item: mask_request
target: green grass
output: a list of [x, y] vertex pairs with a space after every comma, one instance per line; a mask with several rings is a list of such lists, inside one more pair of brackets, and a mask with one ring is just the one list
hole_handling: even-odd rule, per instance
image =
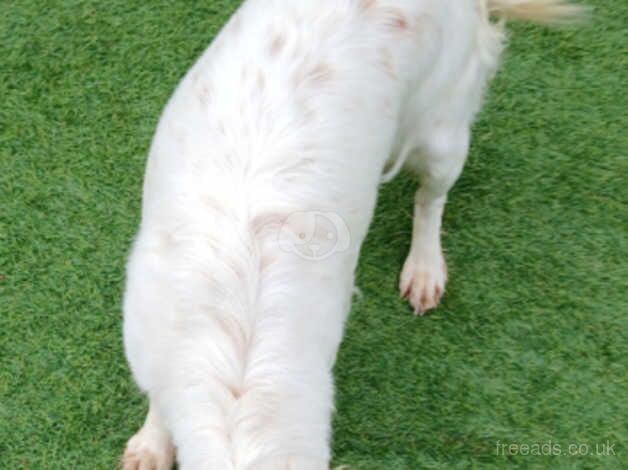
[[[410, 240], [413, 179], [407, 174], [385, 187], [359, 266], [358, 281], [364, 295], [355, 301], [336, 369], [338, 411], [334, 421], [334, 461], [359, 470], [503, 468], [628, 469], [628, 217], [626, 109], [628, 3], [623, 0], [598, 0], [592, 21], [576, 29], [556, 30], [513, 24], [510, 47], [474, 131], [474, 141], [466, 171], [452, 192], [443, 227], [451, 280], [442, 306], [428, 317], [416, 319], [396, 292], [398, 274]], [[132, 382], [122, 352], [120, 307], [125, 257], [138, 222], [144, 159], [159, 113], [177, 82], [236, 6], [237, 1], [23, 0], [2, 3], [0, 38], [0, 469], [112, 469], [127, 439], [141, 423], [147, 406]], [[547, 456], [497, 455], [497, 442], [523, 444], [559, 443], [566, 454], [569, 444], [600, 444], [609, 440], [616, 456]]]

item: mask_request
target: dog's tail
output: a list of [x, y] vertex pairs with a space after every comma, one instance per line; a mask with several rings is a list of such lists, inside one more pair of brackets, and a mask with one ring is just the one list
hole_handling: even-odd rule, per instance
[[574, 4], [566, 0], [483, 0], [486, 4], [488, 13], [504, 19], [515, 19], [546, 24], [560, 24], [577, 22], [582, 19], [589, 10], [586, 6]]

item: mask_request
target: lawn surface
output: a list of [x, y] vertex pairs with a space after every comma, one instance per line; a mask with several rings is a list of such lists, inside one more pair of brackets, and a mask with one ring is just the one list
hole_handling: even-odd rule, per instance
[[[466, 170], [451, 194], [444, 222], [444, 238], [451, 279], [443, 305], [429, 316], [417, 320], [397, 294], [398, 273], [409, 246], [414, 179], [405, 174], [383, 189], [372, 229], [364, 247], [357, 279], [364, 295], [355, 301], [336, 369], [338, 410], [334, 422], [334, 462], [360, 470], [503, 468], [628, 469], [628, 184], [626, 97], [628, 3], [624, 0], [592, 0], [596, 13], [587, 25], [571, 30], [550, 30], [524, 25], [512, 25], [511, 44], [474, 131], [474, 141]], [[140, 193], [145, 155], [161, 109], [178, 81], [237, 5], [237, 1], [20, 0], [2, 2], [0, 37], [0, 469], [113, 469], [126, 440], [142, 422], [147, 404], [132, 383], [122, 352], [120, 307], [125, 258], [139, 219]], [[560, 445], [561, 456], [499, 455], [500, 444], [545, 444]], [[615, 456], [570, 456], [569, 444], [600, 445], [609, 441]]]

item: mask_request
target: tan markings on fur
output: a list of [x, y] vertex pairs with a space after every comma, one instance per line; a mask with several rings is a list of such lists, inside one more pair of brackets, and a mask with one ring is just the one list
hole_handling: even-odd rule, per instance
[[386, 25], [390, 28], [396, 31], [405, 31], [409, 29], [410, 25], [409, 19], [405, 16], [403, 12], [397, 9], [390, 8], [392, 9], [387, 9], [385, 13], [386, 17]]
[[253, 231], [258, 235], [267, 230], [271, 230], [280, 228], [285, 222], [287, 217], [285, 215], [276, 213], [270, 213], [268, 214], [263, 214], [254, 218], [252, 225]]
[[212, 196], [205, 195], [201, 196], [201, 201], [207, 209], [211, 210], [214, 214], [219, 215], [223, 217], [227, 217], [228, 213], [225, 209], [224, 205], [220, 203], [214, 198]]
[[236, 387], [230, 386], [228, 388], [230, 393], [236, 401], [240, 399], [242, 395], [242, 393], [240, 389]]
[[297, 172], [307, 170], [316, 164], [317, 160], [311, 157], [302, 157], [296, 159], [295, 163], [287, 167], [285, 171], [290, 172]]
[[363, 11], [367, 11], [372, 9], [376, 6], [377, 0], [358, 0], [358, 6], [359, 10]]
[[314, 85], [320, 85], [324, 84], [329, 81], [329, 80], [333, 74], [333, 69], [328, 64], [324, 63], [320, 63], [310, 69], [306, 70], [301, 70], [301, 72], [297, 74], [296, 81], [297, 86], [304, 82]]
[[332, 70], [329, 65], [324, 63], [320, 63], [315, 67], [310, 72], [308, 77], [312, 82], [319, 83], [326, 81], [330, 78], [332, 74]]
[[285, 46], [285, 42], [286, 42], [285, 38], [281, 35], [276, 35], [272, 40], [269, 47], [270, 53], [271, 56], [275, 56], [281, 53], [281, 52]]
[[260, 260], [260, 271], [264, 271], [270, 267], [271, 265], [275, 263], [276, 259], [275, 257], [267, 256], [269, 255], [264, 255]]
[[393, 63], [393, 58], [391, 52], [386, 48], [382, 47], [379, 51], [378, 58], [378, 65], [388, 76], [394, 80], [398, 79], [397, 73], [395, 67]]

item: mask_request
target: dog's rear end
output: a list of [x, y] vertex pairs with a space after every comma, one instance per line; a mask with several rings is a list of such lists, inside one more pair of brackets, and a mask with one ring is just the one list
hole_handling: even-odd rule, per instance
[[[467, 132], [483, 89], [497, 62], [502, 41], [501, 28], [489, 22], [489, 15], [555, 23], [576, 17], [582, 10], [557, 0], [470, 0], [466, 2], [439, 0], [368, 0], [318, 1], [248, 0], [183, 81], [161, 119], [147, 167], [142, 225], [129, 261], [125, 306], [125, 348], [136, 380], [152, 401], [144, 428], [130, 440], [123, 461], [124, 470], [167, 470], [173, 465], [175, 446], [181, 468], [197, 470], [318, 470], [328, 469], [333, 388], [331, 370], [349, 305], [358, 253], [372, 214], [379, 177], [396, 138], [408, 139], [398, 128], [403, 114], [411, 124], [422, 123], [424, 115], [444, 110], [422, 109], [416, 121], [408, 117], [421, 108], [405, 110], [407, 94], [421, 96], [432, 66], [439, 66], [452, 90], [462, 91], [456, 77], [472, 77], [470, 96], [446, 105], [464, 109], [459, 122], [444, 124]], [[415, 236], [404, 272], [418, 272], [412, 253], [434, 253], [434, 263], [421, 265], [427, 276], [410, 276], [411, 301], [418, 311], [436, 306], [444, 288], [444, 263], [440, 250], [439, 230], [444, 196], [461, 169], [448, 164], [450, 142], [437, 142], [438, 168], [431, 168], [429, 159], [407, 162], [423, 170], [422, 185], [435, 190], [438, 198], [424, 192], [417, 199]], [[469, 34], [450, 41], [470, 48], [453, 52], [447, 40], [431, 38], [431, 34]], [[305, 51], [290, 50], [289, 38], [301, 38], [308, 31]], [[261, 40], [266, 60], [250, 54]], [[299, 250], [305, 240], [314, 248], [308, 254]], [[467, 144], [455, 148], [463, 163]], [[485, 68], [470, 74], [464, 67]], [[365, 45], [364, 55], [353, 53]], [[320, 229], [321, 220], [332, 227]]]

